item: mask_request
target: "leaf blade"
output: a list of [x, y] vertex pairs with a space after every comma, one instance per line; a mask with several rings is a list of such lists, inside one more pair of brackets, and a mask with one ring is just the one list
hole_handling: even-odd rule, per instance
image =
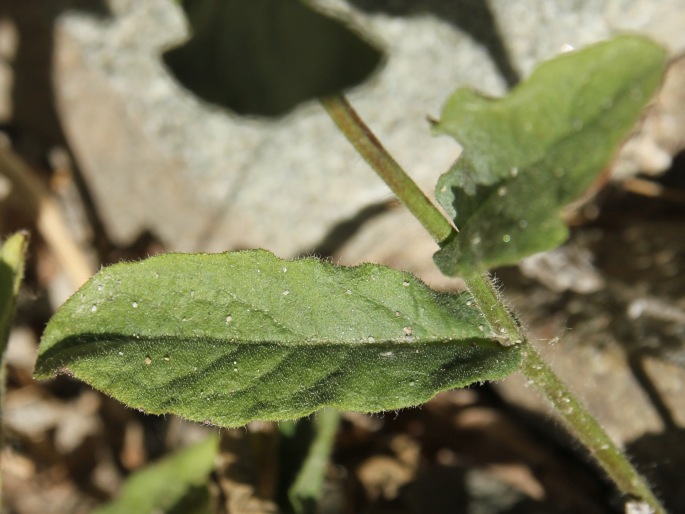
[[347, 269], [313, 259], [286, 261], [259, 250], [232, 253], [191, 255], [167, 254], [133, 264], [120, 264], [102, 270], [62, 307], [47, 326], [36, 367], [36, 377], [47, 378], [56, 373], [70, 373], [133, 407], [156, 413], [171, 412], [190, 419], [226, 426], [239, 426], [253, 420], [284, 420], [303, 416], [323, 407], [370, 412], [394, 409], [423, 403], [442, 390], [467, 385], [476, 381], [502, 378], [519, 366], [518, 350], [504, 349], [490, 339], [486, 324], [467, 296], [437, 294], [410, 275], [372, 264]]
[[602, 169], [608, 165], [619, 144], [630, 132], [661, 81], [666, 57], [664, 50], [647, 39], [635, 36], [624, 36], [557, 58], [542, 65], [527, 80], [502, 99], [485, 98], [469, 90], [458, 90], [447, 102], [436, 131], [453, 137], [463, 145], [464, 152], [453, 168], [441, 177], [436, 187], [436, 197], [460, 229], [460, 233], [445, 244], [435, 255], [435, 262], [445, 274], [452, 275], [483, 271], [499, 265], [514, 264], [527, 255], [553, 248], [567, 239], [568, 231], [560, 216], [562, 208], [587, 190]]
[[304, 101], [337, 93], [361, 83], [382, 63], [382, 53], [347, 25], [299, 0], [254, 0], [247, 2], [240, 0], [187, 0], [181, 2], [193, 31], [193, 37], [184, 44], [164, 53], [165, 63], [180, 82], [203, 100], [222, 106], [244, 115], [282, 116]]
[[97, 509], [94, 514], [115, 514], [169, 512], [181, 512], [197, 514], [210, 512], [206, 481], [213, 468], [218, 449], [218, 436], [214, 434], [204, 440], [152, 464], [129, 477], [117, 498], [111, 502]]

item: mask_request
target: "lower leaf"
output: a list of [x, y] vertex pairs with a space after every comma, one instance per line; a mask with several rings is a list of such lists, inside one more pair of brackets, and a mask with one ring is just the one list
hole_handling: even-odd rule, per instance
[[520, 357], [517, 347], [504, 348], [493, 340], [486, 323], [468, 294], [437, 294], [411, 275], [373, 264], [347, 268], [312, 259], [285, 261], [263, 250], [232, 253], [196, 255], [168, 254], [132, 264], [120, 264], [102, 270], [66, 303], [48, 324], [40, 349], [35, 376], [45, 379], [56, 373], [69, 373], [131, 406], [155, 414], [174, 413], [189, 419], [229, 427], [239, 426], [254, 420], [284, 420], [300, 417], [324, 407], [365, 412], [392, 410], [424, 403], [440, 391], [504, 377], [518, 368]]
[[206, 482], [213, 469], [218, 447], [218, 436], [214, 435], [201, 442], [178, 452], [132, 475], [124, 485], [119, 497], [110, 503], [96, 510], [95, 514], [127, 514], [132, 513], [145, 514], [162, 513], [207, 514], [211, 512]]

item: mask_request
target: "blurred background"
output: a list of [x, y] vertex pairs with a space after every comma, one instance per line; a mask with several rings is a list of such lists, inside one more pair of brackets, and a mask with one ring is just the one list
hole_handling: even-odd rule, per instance
[[[27, 275], [9, 345], [2, 459], [3, 513], [86, 513], [115, 495], [127, 475], [211, 430], [173, 417], [145, 417], [67, 377], [40, 384], [31, 378], [40, 333], [55, 309], [101, 266], [169, 251], [210, 252], [263, 247], [284, 258], [315, 254], [341, 264], [375, 261], [413, 272], [437, 290], [459, 290], [461, 281], [441, 276], [431, 261], [437, 246], [351, 148], [315, 100], [304, 101], [270, 117], [243, 108], [240, 113], [207, 104], [180, 85], [165, 66], [162, 55], [188, 40], [188, 26], [181, 9], [171, 0], [0, 0], [0, 236], [25, 227], [32, 235]], [[673, 512], [685, 511], [685, 497], [679, 472], [685, 464], [685, 277], [685, 176], [685, 6], [681, 0], [629, 0], [558, 2], [551, 0], [320, 0], [310, 3], [350, 25], [377, 54], [348, 97], [385, 146], [431, 196], [437, 177], [453, 163], [461, 150], [452, 139], [431, 137], [427, 118], [438, 118], [444, 100], [459, 86], [471, 86], [490, 95], [503, 95], [544, 59], [626, 31], [648, 35], [664, 45], [673, 57], [661, 92], [601, 183], [567, 214], [573, 238], [560, 249], [526, 259], [520, 266], [497, 270], [505, 294], [552, 363], [617, 440], [625, 445]], [[345, 413], [329, 471], [321, 512], [622, 513], [619, 497], [518, 376], [501, 383], [445, 393], [421, 408], [374, 416]], [[251, 495], [262, 500], [253, 512], [270, 512], [270, 466], [245, 454], [243, 465], [255, 469]], [[269, 437], [274, 427], [255, 423], [248, 430]]]

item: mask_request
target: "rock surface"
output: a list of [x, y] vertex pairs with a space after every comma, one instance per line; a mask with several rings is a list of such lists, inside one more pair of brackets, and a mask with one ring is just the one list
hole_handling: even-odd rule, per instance
[[[158, 236], [169, 249], [189, 251], [265, 247], [286, 258], [316, 247], [335, 225], [352, 217], [367, 205], [387, 200], [390, 192], [363, 164], [315, 102], [304, 106], [277, 122], [240, 118], [199, 103], [171, 80], [157, 58], [163, 50], [182, 41], [186, 34], [180, 10], [168, 0], [109, 0], [110, 16], [103, 19], [68, 11], [59, 18], [56, 34], [54, 78], [56, 97], [67, 137], [96, 200], [110, 238], [127, 245], [146, 229]], [[548, 0], [521, 3], [432, 0], [417, 1], [322, 0], [318, 4], [353, 21], [382, 45], [388, 53], [387, 66], [350, 98], [390, 151], [430, 193], [437, 177], [458, 156], [458, 146], [448, 139], [431, 137], [424, 117], [438, 115], [443, 101], [457, 86], [471, 85], [491, 94], [501, 94], [541, 61], [565, 49], [595, 42], [625, 28], [644, 32], [667, 44], [674, 53], [685, 49], [685, 42], [673, 18], [681, 15], [677, 0], [653, 6], [649, 2], [624, 0], [602, 4], [586, 1], [567, 6]], [[401, 268], [416, 268], [411, 259], [399, 259]], [[431, 241], [421, 247], [428, 255]], [[403, 254], [401, 242], [396, 255]]]

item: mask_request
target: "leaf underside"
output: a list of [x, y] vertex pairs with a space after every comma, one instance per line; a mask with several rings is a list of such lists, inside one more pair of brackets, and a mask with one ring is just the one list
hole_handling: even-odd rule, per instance
[[515, 264], [528, 255], [554, 248], [566, 240], [569, 231], [560, 216], [563, 207], [582, 195], [609, 164], [618, 147], [638, 121], [646, 105], [659, 85], [665, 68], [666, 54], [662, 48], [647, 39], [634, 36], [624, 36], [576, 52], [565, 54], [540, 66], [527, 80], [502, 99], [487, 98], [467, 89], [457, 90], [447, 102], [435, 131], [454, 137], [464, 148], [462, 155], [453, 168], [441, 177], [436, 187], [436, 197], [461, 231], [435, 254], [435, 262], [445, 274], [454, 275], [483, 271], [499, 265]]
[[216, 254], [169, 254], [130, 264], [118, 264], [102, 270], [64, 304], [48, 324], [39, 351], [35, 376], [46, 379], [56, 373], [69, 373], [131, 406], [156, 414], [173, 413], [189, 419], [228, 427], [239, 426], [253, 420], [281, 420], [299, 418], [323, 407], [368, 412], [391, 410], [423, 403], [439, 392], [477, 382], [502, 378], [517, 369], [520, 359], [518, 348], [505, 348], [494, 342], [484, 320], [468, 294], [442, 294], [433, 291], [411, 275], [374, 264], [348, 268], [313, 259], [284, 261], [263, 250]]

